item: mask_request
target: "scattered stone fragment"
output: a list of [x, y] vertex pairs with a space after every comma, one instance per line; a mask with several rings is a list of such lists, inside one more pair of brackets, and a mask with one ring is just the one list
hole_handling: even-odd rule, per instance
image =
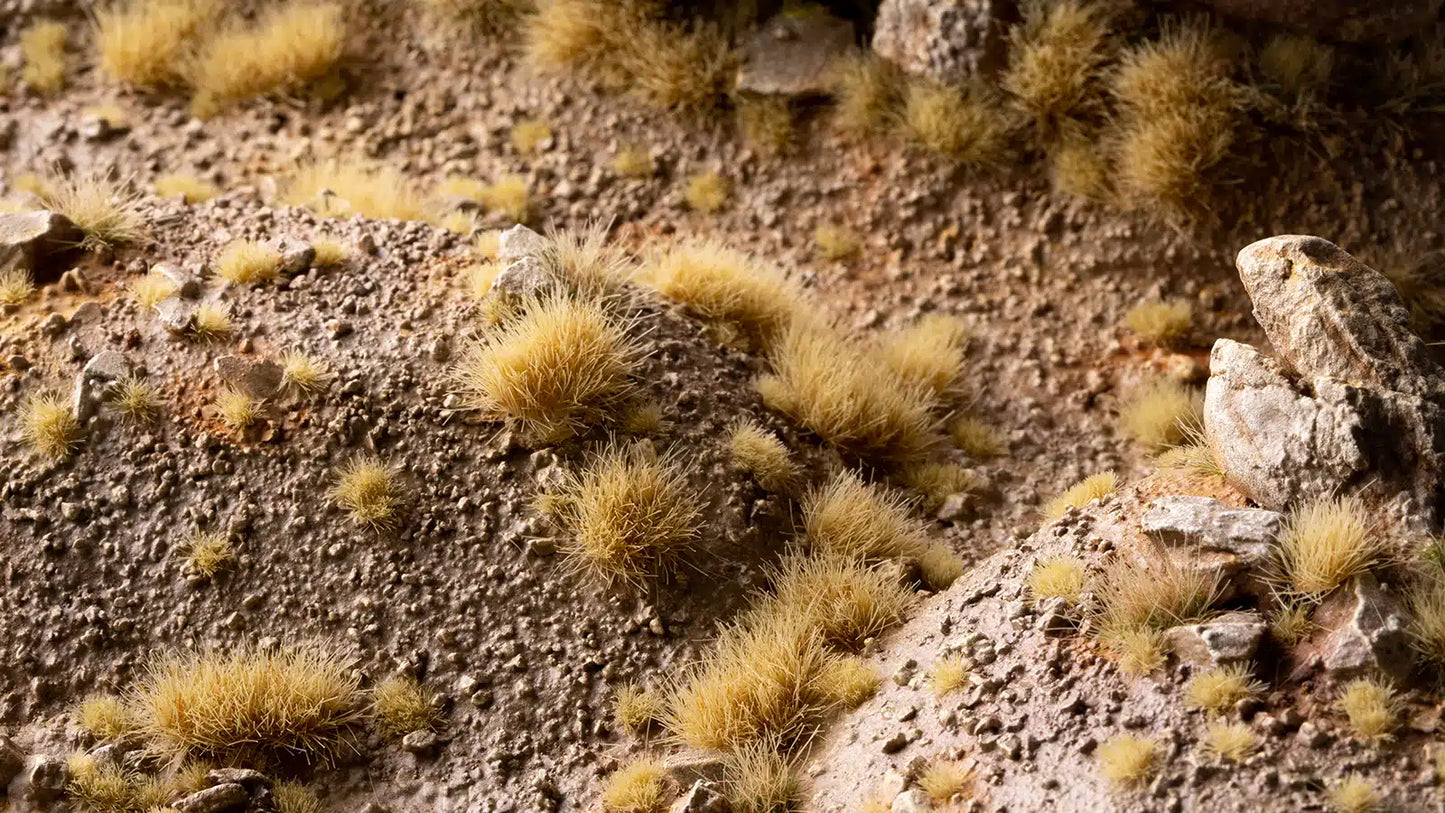
[[200, 791], [185, 797], [174, 803], [173, 807], [180, 813], [225, 813], [242, 810], [248, 805], [249, 795], [241, 784], [233, 783], [223, 783]]
[[540, 234], [520, 223], [501, 232], [498, 240], [497, 261], [504, 266], [521, 259], [540, 257], [546, 245], [546, 240]]
[[305, 272], [310, 269], [315, 257], [315, 248], [308, 242], [288, 236], [279, 236], [266, 241], [265, 246], [278, 252], [281, 257], [281, 273], [286, 276], [294, 276]]
[[150, 272], [166, 277], [176, 286], [175, 295], [185, 298], [196, 298], [200, 296], [202, 291], [200, 280], [193, 274], [171, 263], [158, 263], [151, 267]]
[[111, 387], [131, 373], [131, 365], [122, 353], [115, 351], [103, 351], [90, 359], [75, 379], [72, 397], [72, 409], [78, 421], [83, 422], [96, 414], [100, 405], [107, 396]]
[[11, 796], [20, 800], [40, 804], [45, 804], [59, 798], [69, 781], [69, 770], [65, 761], [61, 759], [42, 754], [31, 757], [29, 765], [17, 780], [13, 780], [10, 789]]
[[417, 730], [409, 733], [403, 737], [402, 742], [403, 750], [418, 756], [428, 755], [435, 751], [438, 745], [437, 735], [433, 732], [425, 730]]
[[284, 371], [280, 365], [270, 359], [257, 359], [234, 355], [226, 355], [214, 359], [213, 366], [216, 372], [226, 384], [258, 400], [262, 400], [272, 397], [281, 388]]
[[1263, 637], [1267, 625], [1258, 613], [1251, 611], [1227, 612], [1203, 623], [1177, 626], [1168, 630], [1166, 636], [1175, 655], [1183, 660], [1206, 666], [1214, 666], [1245, 662], [1253, 658]]
[[895, 796], [890, 807], [891, 813], [925, 813], [934, 809], [929, 796], [925, 791], [916, 788], [907, 790]]
[[693, 783], [688, 791], [676, 800], [671, 809], [671, 813], [727, 813], [732, 809], [727, 801], [720, 793], [717, 785], [699, 780]]
[[737, 89], [742, 92], [769, 95], [805, 96], [827, 94], [834, 88], [835, 79], [832, 69], [835, 62], [852, 48], [854, 39], [853, 23], [821, 11], [808, 14], [779, 13], [764, 23], [745, 40], [743, 47], [744, 56], [737, 80]]
[[541, 260], [533, 256], [526, 256], [509, 263], [497, 274], [492, 283], [491, 290], [519, 297], [532, 297], [542, 294], [553, 285], [554, 279]]

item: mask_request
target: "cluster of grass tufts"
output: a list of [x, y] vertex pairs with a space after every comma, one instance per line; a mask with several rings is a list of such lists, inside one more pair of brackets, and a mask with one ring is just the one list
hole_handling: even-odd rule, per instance
[[777, 437], [751, 421], [741, 421], [733, 427], [730, 436], [730, 448], [733, 460], [749, 473], [762, 488], [770, 492], [785, 491], [798, 474], [798, 469], [789, 450]]
[[128, 0], [124, 2], [99, 8], [95, 13], [93, 37], [98, 56], [97, 65], [108, 80], [141, 88], [155, 88], [183, 85], [187, 80], [187, 69], [195, 59], [197, 46], [208, 39], [225, 6], [221, 0]]
[[807, 307], [800, 287], [778, 269], [750, 255], [711, 241], [684, 241], [666, 247], [644, 266], [641, 277], [663, 296], [676, 301], [704, 319], [730, 323], [742, 331], [756, 346], [771, 347]]
[[45, 179], [36, 194], [45, 207], [66, 216], [85, 234], [84, 245], [89, 249], [132, 243], [141, 237], [144, 226], [139, 207], [140, 198], [111, 172], [92, 171]]
[[803, 501], [804, 524], [808, 541], [816, 554], [839, 556], [858, 561], [878, 561], [886, 559], [913, 559], [919, 563], [929, 584], [938, 589], [946, 588], [962, 569], [956, 557], [944, 551], [938, 556], [935, 546], [927, 540], [925, 525], [911, 517], [907, 500], [878, 486], [866, 484], [854, 474], [845, 471], [808, 494]]
[[1345, 685], [1337, 702], [1337, 708], [1347, 716], [1351, 730], [1360, 738], [1373, 741], [1389, 739], [1395, 727], [1397, 714], [1397, 702], [1393, 691], [1389, 685], [1373, 678], [1358, 678]]
[[1012, 29], [1009, 65], [1001, 79], [1001, 85], [1009, 95], [1011, 105], [1027, 118], [1039, 139], [1052, 142], [1065, 131], [1078, 128], [1080, 120], [1096, 116], [1104, 108], [1105, 96], [1099, 78], [1102, 68], [1111, 56], [1110, 9], [1106, 4], [1084, 0], [1062, 0], [1058, 2], [1036, 1], [1023, 5], [1023, 22]]
[[1372, 524], [1363, 503], [1351, 497], [1313, 499], [1295, 507], [1279, 540], [1280, 564], [1290, 587], [1301, 596], [1322, 597], [1354, 576], [1364, 572], [1376, 564], [1386, 553], [1386, 542]]
[[136, 813], [163, 808], [173, 795], [172, 789], [160, 780], [115, 764], [101, 764], [91, 755], [80, 753], [67, 760], [69, 777], [65, 789], [66, 796], [78, 803], [81, 809], [95, 813]]
[[352, 660], [319, 644], [278, 649], [241, 649], [225, 654], [217, 652], [166, 655], [153, 663], [128, 703], [142, 721], [141, 729], [156, 749], [177, 756], [265, 764], [281, 758], [295, 757], [314, 762], [330, 762], [357, 749], [365, 710]]
[[1140, 561], [1118, 559], [1110, 565], [1096, 588], [1101, 608], [1098, 623], [1101, 638], [1126, 672], [1137, 674], [1148, 673], [1164, 664], [1163, 629], [1200, 619], [1219, 594], [1219, 574], [1166, 558], [1152, 559]]
[[1117, 476], [1112, 472], [1103, 472], [1088, 477], [1070, 487], [1046, 504], [1042, 511], [1043, 521], [1049, 522], [1062, 517], [1070, 508], [1083, 508], [1092, 502], [1114, 494], [1119, 486]]
[[287, 204], [307, 207], [324, 217], [345, 218], [355, 215], [378, 219], [425, 220], [424, 200], [411, 181], [394, 168], [370, 164], [362, 161], [334, 159], [303, 164], [290, 179], [283, 192], [283, 199]]
[[625, 447], [611, 447], [595, 457], [582, 471], [570, 477], [560, 492], [559, 514], [569, 534], [561, 549], [573, 557], [585, 569], [602, 577], [633, 583], [670, 572], [684, 554], [696, 544], [701, 532], [701, 502], [688, 486], [685, 472], [679, 460], [655, 453], [646, 443]]
[[379, 732], [390, 738], [398, 738], [415, 731], [432, 729], [438, 724], [439, 716], [430, 693], [411, 676], [390, 676], [377, 684], [372, 691], [372, 722]]
[[1126, 434], [1151, 451], [1158, 451], [1179, 444], [1187, 439], [1191, 428], [1202, 424], [1203, 401], [1201, 392], [1170, 378], [1159, 378], [1140, 384], [1120, 406], [1120, 423]]
[[639, 350], [625, 327], [599, 301], [577, 301], [558, 294], [531, 304], [520, 316], [468, 347], [454, 377], [468, 406], [496, 417], [516, 421], [531, 437], [544, 441], [562, 440], [584, 427], [614, 415], [631, 390], [629, 379]]
[[362, 456], [349, 461], [339, 468], [331, 494], [332, 500], [348, 511], [354, 523], [375, 530], [387, 530], [395, 527], [399, 521], [403, 505], [403, 496], [397, 469], [372, 456]]
[[299, 2], [272, 6], [250, 24], [235, 17], [202, 46], [188, 72], [188, 79], [194, 89], [193, 111], [202, 116], [213, 115], [228, 106], [249, 98], [274, 95], [299, 90], [327, 78], [333, 78], [346, 46], [346, 15], [340, 2]]
[[39, 21], [20, 31], [20, 49], [23, 65], [21, 72], [21, 81], [33, 92], [44, 95], [56, 94], [64, 88], [66, 77], [66, 56], [68, 32], [64, 24], [51, 21]]

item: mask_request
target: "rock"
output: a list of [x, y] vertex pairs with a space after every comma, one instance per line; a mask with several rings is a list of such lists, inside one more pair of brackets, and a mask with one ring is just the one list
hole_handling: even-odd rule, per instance
[[69, 770], [65, 760], [41, 754], [33, 756], [28, 767], [23, 772], [18, 779], [12, 781], [10, 788], [10, 797], [37, 804], [46, 804], [59, 798], [62, 794], [69, 781]]
[[220, 768], [211, 770], [206, 774], [205, 781], [208, 787], [229, 784], [241, 785], [249, 794], [253, 794], [260, 788], [272, 788], [272, 781], [266, 776], [260, 772], [252, 769], [230, 768]]
[[1379, 672], [1401, 681], [1409, 674], [1412, 656], [1406, 617], [1398, 601], [1382, 589], [1373, 575], [1365, 574], [1355, 578], [1351, 585], [1328, 596], [1315, 611], [1312, 619], [1318, 631], [1294, 653], [1296, 664], [1290, 679], [1299, 681], [1316, 669], [1323, 669], [1331, 678], [1344, 679]]
[[433, 732], [425, 730], [417, 730], [409, 733], [402, 738], [402, 746], [404, 750], [415, 755], [428, 755], [435, 751], [438, 745], [437, 735]]
[[37, 283], [42, 284], [55, 280], [67, 258], [73, 257], [84, 238], [83, 234], [65, 215], [45, 210], [0, 214], [0, 270], [19, 268], [31, 271]]
[[155, 305], [159, 320], [165, 329], [174, 334], [181, 334], [186, 332], [191, 328], [200, 303], [196, 300], [173, 294], [163, 299]]
[[79, 269], [70, 269], [61, 274], [60, 281], [60, 286], [62, 290], [67, 292], [85, 294], [89, 292], [89, 288], [84, 276]]
[[199, 297], [202, 291], [200, 280], [193, 274], [179, 267], [169, 263], [159, 263], [151, 267], [150, 272], [164, 276], [176, 286], [175, 294], [181, 297], [191, 299]]
[[521, 258], [505, 266], [494, 279], [490, 290], [520, 297], [533, 297], [541, 295], [553, 285], [555, 279], [540, 259], [531, 256]]
[[189, 795], [174, 803], [172, 807], [179, 813], [223, 813], [242, 810], [248, 805], [249, 795], [241, 784], [233, 783], [223, 783]]
[[742, 92], [769, 95], [804, 96], [828, 94], [835, 87], [834, 63], [854, 46], [853, 23], [820, 10], [811, 13], [783, 12], [775, 15], [753, 32], [743, 44], [743, 62], [737, 78], [737, 89]]
[[876, 18], [872, 47], [877, 54], [911, 73], [920, 74], [948, 83], [959, 83], [971, 77], [993, 73], [1004, 66], [1007, 54], [1006, 32], [1008, 24], [1017, 18], [1017, 4], [1012, 0], [882, 0]]
[[1393, 44], [1426, 29], [1435, 18], [1441, 6], [1441, 0], [1377, 0], [1368, 4], [1349, 0], [1203, 0], [1204, 4], [1225, 15], [1283, 26], [1327, 40], [1356, 43]]
[[1284, 517], [1279, 513], [1262, 509], [1241, 508], [1211, 498], [1188, 496], [1166, 496], [1152, 502], [1140, 522], [1144, 531], [1165, 545], [1177, 549], [1179, 564], [1197, 567], [1204, 566], [1217, 570], [1229, 593], [1236, 591], [1262, 596], [1268, 594], [1267, 577], [1275, 539], [1283, 527]]
[[1433, 362], [1423, 341], [1410, 330], [1408, 312], [1389, 280], [1330, 243], [1315, 237], [1289, 235], [1256, 242], [1241, 251], [1236, 264], [1254, 304], [1254, 314], [1284, 362], [1268, 359], [1250, 346], [1219, 340], [1211, 356], [1211, 378], [1206, 390], [1205, 427], [1209, 443], [1224, 472], [1249, 496], [1266, 507], [1280, 508], [1299, 500], [1360, 491], [1380, 502], [1404, 501], [1403, 512], [1416, 526], [1436, 527], [1445, 497], [1439, 460], [1445, 453], [1445, 372]]
[[284, 370], [279, 364], [268, 359], [255, 359], [234, 355], [225, 355], [215, 359], [213, 363], [214, 369], [224, 382], [233, 388], [259, 400], [270, 398], [279, 390], [282, 384]]
[[716, 785], [706, 782], [698, 781], [693, 783], [689, 790], [676, 800], [671, 808], [671, 813], [729, 813], [731, 808], [727, 801], [719, 792]]
[[8, 785], [24, 769], [25, 755], [13, 742], [9, 737], [0, 735], [0, 790]]
[[523, 225], [519, 224], [500, 232], [498, 243], [497, 262], [503, 266], [524, 258], [539, 258], [546, 246], [546, 239], [536, 232]]
[[264, 245], [278, 252], [281, 257], [280, 272], [286, 276], [293, 276], [301, 274], [310, 269], [315, 257], [315, 249], [309, 242], [286, 236], [280, 236], [266, 241]]
[[1205, 666], [1215, 666], [1246, 662], [1252, 659], [1264, 635], [1266, 623], [1258, 613], [1249, 612], [1228, 612], [1202, 623], [1172, 627], [1165, 633], [1174, 654], [1182, 660]]
[[113, 385], [131, 374], [131, 366], [123, 354], [117, 351], [104, 351], [92, 357], [76, 377], [72, 397], [72, 409], [78, 421], [83, 422], [96, 414], [100, 405], [108, 395]]
[[916, 788], [899, 794], [893, 799], [890, 809], [892, 813], [923, 813], [934, 810], [928, 793]]
[[681, 751], [664, 758], [663, 767], [678, 786], [688, 787], [698, 782], [717, 783], [724, 781], [726, 773], [726, 763], [720, 755], [701, 751]]

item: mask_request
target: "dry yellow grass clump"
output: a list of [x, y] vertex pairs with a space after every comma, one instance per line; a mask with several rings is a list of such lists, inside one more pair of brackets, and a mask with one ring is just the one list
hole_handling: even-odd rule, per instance
[[531, 305], [524, 313], [467, 349], [455, 375], [467, 405], [500, 418], [515, 420], [533, 437], [545, 441], [565, 438], [584, 426], [594, 424], [614, 414], [630, 390], [629, 378], [637, 356], [637, 347], [624, 325], [615, 320], [600, 302], [577, 302], [562, 296], [552, 296]]
[[563, 487], [560, 515], [570, 534], [560, 549], [576, 558], [582, 567], [606, 578], [632, 582], [668, 573], [682, 555], [695, 545], [701, 532], [701, 502], [690, 488], [680, 462], [668, 456], [660, 456], [647, 445], [639, 444], [625, 448], [613, 447], [596, 456], [579, 474], [572, 475]]
[[935, 394], [943, 394], [953, 386], [962, 372], [968, 335], [965, 325], [955, 317], [932, 313], [904, 329], [884, 335], [879, 342], [877, 356], [902, 378], [910, 383], [925, 386]]
[[969, 798], [972, 794], [975, 778], [974, 771], [965, 763], [948, 760], [932, 761], [917, 778], [918, 786], [927, 793], [934, 805], [951, 805], [956, 797]]
[[33, 92], [46, 95], [57, 93], [64, 88], [66, 67], [66, 52], [68, 33], [64, 23], [39, 21], [20, 31], [20, 49], [23, 62], [21, 81]]
[[132, 711], [118, 696], [94, 694], [87, 697], [78, 704], [72, 714], [75, 721], [85, 732], [102, 741], [115, 739], [137, 729], [139, 723]]
[[233, 22], [224, 30], [206, 41], [189, 69], [187, 78], [195, 89], [193, 108], [198, 115], [209, 116], [238, 101], [296, 90], [333, 74], [343, 55], [346, 42], [346, 12], [340, 2], [296, 2], [277, 5], [265, 10], [254, 23]]
[[359, 729], [366, 713], [351, 658], [317, 644], [275, 649], [243, 648], [227, 654], [217, 652], [174, 654], [156, 660], [130, 700], [153, 747], [181, 756], [260, 763], [286, 756], [325, 762], [357, 749]]
[[1270, 620], [1270, 631], [1275, 640], [1287, 646], [1292, 646], [1307, 638], [1315, 629], [1312, 617], [1312, 605], [1304, 602], [1288, 604], [1280, 608]]
[[272, 797], [275, 805], [276, 813], [324, 813], [324, 808], [320, 800], [310, 788], [298, 782], [290, 780], [276, 782], [272, 789]]
[[685, 200], [692, 209], [705, 214], [716, 212], [726, 204], [731, 193], [731, 186], [728, 180], [714, 171], [704, 171], [689, 177], [684, 193]]
[[514, 149], [521, 154], [530, 154], [535, 152], [543, 142], [551, 138], [553, 134], [552, 127], [546, 121], [533, 119], [518, 121], [510, 130], [510, 141]]
[[973, 471], [953, 463], [927, 462], [908, 466], [902, 472], [901, 481], [920, 496], [918, 509], [927, 515], [938, 511], [951, 495], [972, 493], [983, 486], [984, 480]]
[[1075, 557], [1052, 557], [1037, 561], [1028, 578], [1030, 590], [1036, 599], [1061, 598], [1070, 604], [1077, 603], [1085, 587], [1085, 573], [1082, 560]]
[[595, 222], [580, 229], [563, 231], [549, 228], [541, 258], [544, 264], [575, 293], [585, 299], [618, 294], [637, 272], [627, 254], [608, 244], [608, 225], [604, 222]]
[[94, 15], [93, 38], [98, 54], [97, 65], [108, 80], [144, 88], [151, 88], [180, 84], [185, 80], [187, 69], [194, 58], [197, 45], [203, 42], [225, 5], [219, 0], [128, 0], [122, 3], [99, 8]]
[[647, 149], [637, 146], [631, 146], [620, 149], [612, 161], [612, 168], [618, 174], [626, 177], [641, 178], [648, 178], [654, 174], [655, 168], [652, 155]]
[[196, 339], [205, 342], [213, 342], [222, 340], [232, 332], [231, 306], [228, 302], [206, 301], [197, 307], [191, 323], [191, 330]]
[[1110, 179], [1111, 167], [1108, 154], [1102, 152], [1093, 140], [1082, 135], [1066, 132], [1050, 150], [1050, 178], [1052, 187], [1056, 193], [1096, 201], [1110, 201], [1113, 193]]
[[326, 269], [338, 267], [349, 261], [354, 252], [351, 246], [337, 239], [328, 237], [321, 237], [312, 241], [311, 245], [315, 252], [313, 263], [317, 268]]
[[1329, 799], [1332, 808], [1338, 813], [1373, 813], [1383, 809], [1383, 801], [1378, 791], [1364, 777], [1357, 773], [1353, 773], [1341, 783], [1330, 790]]
[[58, 460], [69, 456], [80, 442], [81, 430], [78, 422], [67, 401], [56, 394], [43, 393], [31, 396], [26, 402], [22, 418], [22, 435], [27, 445], [42, 456]]
[[736, 114], [739, 128], [747, 142], [766, 155], [779, 155], [788, 151], [794, 140], [794, 128], [793, 111], [787, 99], [774, 97], [758, 98], [743, 96], [736, 101]]
[[780, 270], [750, 255], [711, 241], [683, 241], [669, 246], [646, 264], [642, 272], [643, 278], [663, 296], [681, 303], [691, 311], [706, 319], [732, 323], [745, 332], [752, 341], [765, 348], [771, 346], [786, 328], [794, 322], [807, 308], [801, 288]]
[[261, 404], [252, 395], [230, 388], [219, 391], [216, 395], [215, 400], [216, 412], [221, 421], [229, 428], [236, 431], [241, 431], [253, 426], [261, 416]]
[[217, 196], [219, 192], [216, 186], [194, 175], [182, 173], [172, 173], [157, 178], [152, 187], [158, 196], [167, 198], [178, 197], [191, 204], [207, 201]]
[[982, 459], [999, 456], [1007, 451], [1007, 445], [1001, 433], [995, 428], [973, 417], [965, 415], [955, 418], [948, 426], [949, 434], [957, 447], [972, 457]]
[[1125, 325], [1144, 343], [1160, 346], [1172, 346], [1188, 335], [1192, 325], [1193, 309], [1187, 300], [1174, 299], [1165, 301], [1140, 303], [1125, 314]]
[[840, 62], [837, 69], [838, 82], [835, 94], [835, 121], [842, 130], [858, 135], [879, 133], [893, 128], [898, 111], [902, 105], [905, 82], [901, 72], [889, 62], [874, 56], [870, 51], [850, 57]]
[[1141, 384], [1120, 406], [1120, 423], [1126, 434], [1151, 451], [1157, 451], [1186, 441], [1191, 428], [1202, 424], [1203, 399], [1201, 392], [1172, 379], [1160, 378]]
[[79, 804], [81, 809], [95, 813], [131, 813], [156, 809], [168, 802], [172, 791], [157, 779], [133, 772], [114, 764], [98, 764], [95, 758], [79, 752], [67, 760], [69, 780], [65, 788], [68, 797]]
[[306, 395], [314, 395], [326, 389], [334, 374], [326, 362], [296, 348], [289, 348], [282, 352], [282, 386], [294, 392]]
[[35, 286], [32, 275], [27, 269], [19, 268], [10, 268], [0, 272], [0, 305], [19, 305], [28, 299], [35, 292]]
[[784, 413], [845, 452], [858, 457], [881, 462], [895, 462], [917, 457], [936, 441], [933, 392], [926, 384], [905, 378], [889, 364], [871, 363], [870, 351], [830, 328], [795, 320], [770, 352], [771, 372], [755, 382], [766, 406]]
[[773, 742], [757, 742], [744, 745], [731, 755], [725, 767], [725, 792], [732, 809], [740, 813], [770, 813], [793, 810], [802, 799], [802, 785], [789, 761], [781, 754]]
[[858, 254], [861, 248], [861, 241], [853, 230], [838, 224], [825, 223], [816, 227], [813, 236], [814, 242], [818, 255], [826, 260], [833, 261], [843, 260]]
[[1103, 472], [1088, 477], [1070, 487], [1047, 504], [1042, 511], [1043, 521], [1048, 522], [1060, 518], [1071, 508], [1083, 508], [1094, 500], [1101, 499], [1116, 492], [1118, 485], [1117, 476], [1112, 472]]
[[1338, 709], [1346, 714], [1351, 728], [1358, 737], [1377, 741], [1389, 738], [1396, 724], [1397, 704], [1393, 691], [1389, 685], [1371, 678], [1359, 678], [1346, 683], [1337, 702]]
[[1332, 48], [1310, 37], [1296, 34], [1275, 34], [1259, 53], [1258, 62], [1259, 70], [1265, 79], [1286, 96], [1297, 97], [1305, 93], [1325, 91], [1329, 83], [1334, 64], [1334, 52]]
[[426, 220], [425, 209], [422, 197], [413, 183], [395, 168], [375, 165], [363, 161], [335, 159], [302, 164], [284, 187], [283, 200], [290, 205], [304, 206], [325, 217], [346, 218], [356, 214], [377, 219]]
[[1186, 686], [1185, 692], [1188, 703], [1213, 715], [1225, 714], [1240, 701], [1261, 691], [1264, 685], [1251, 678], [1248, 664], [1232, 664], [1214, 668], [1196, 675]]
[[84, 247], [92, 249], [102, 246], [132, 243], [140, 238], [145, 224], [139, 210], [140, 198], [112, 173], [93, 170], [85, 173], [47, 179], [36, 194], [45, 207], [64, 215], [85, 233]]
[[1158, 756], [1156, 744], [1151, 740], [1127, 734], [1119, 734], [1101, 744], [1096, 752], [1101, 774], [1109, 781], [1120, 787], [1130, 788], [1142, 785], [1155, 768]]
[[875, 561], [891, 558], [908, 558], [918, 560], [930, 585], [939, 589], [946, 587], [958, 574], [957, 558], [950, 555], [939, 557], [931, 553], [938, 549], [927, 540], [925, 525], [911, 516], [906, 500], [879, 487], [865, 484], [852, 472], [844, 472], [810, 493], [803, 500], [804, 523], [808, 541], [815, 552], [860, 561]]
[[633, 684], [627, 684], [617, 691], [614, 697], [614, 706], [613, 719], [621, 727], [634, 734], [642, 733], [655, 723], [663, 719], [666, 707], [665, 699], [659, 692]]
[[1279, 541], [1279, 554], [1282, 567], [1291, 587], [1299, 594], [1314, 597], [1323, 596], [1354, 576], [1374, 566], [1386, 554], [1386, 542], [1371, 521], [1364, 505], [1354, 497], [1316, 498], [1294, 508]]
[[1241, 762], [1250, 756], [1258, 747], [1258, 739], [1246, 723], [1230, 723], [1220, 720], [1209, 722], [1201, 745], [1205, 752], [1232, 762]]
[[1110, 23], [1107, 5], [1086, 0], [1063, 0], [1059, 2], [1030, 2], [1023, 6], [1023, 21], [1012, 28], [1009, 64], [1001, 79], [1002, 88], [1010, 95], [1012, 105], [1030, 120], [1038, 136], [1049, 141], [1077, 119], [1099, 110], [1104, 100], [1097, 76], [1110, 55]]
[[942, 697], [960, 689], [967, 685], [970, 672], [967, 660], [959, 655], [950, 655], [936, 660], [929, 673], [929, 681], [936, 695]]
[[386, 737], [399, 738], [413, 731], [430, 730], [438, 724], [440, 716], [434, 705], [431, 694], [411, 676], [388, 676], [373, 688], [371, 713], [374, 726]]
[[349, 461], [337, 469], [336, 482], [331, 491], [331, 499], [349, 512], [354, 523], [377, 530], [393, 529], [400, 519], [403, 496], [397, 469], [384, 463], [376, 456], [362, 456]]
[[1219, 595], [1219, 574], [1206, 569], [1181, 565], [1167, 558], [1139, 561], [1120, 558], [1111, 564], [1096, 589], [1101, 605], [1101, 625], [1106, 633], [1117, 630], [1154, 629], [1159, 630], [1198, 619]]
[[793, 619], [820, 634], [829, 646], [855, 651], [869, 638], [902, 621], [915, 599], [910, 589], [893, 573], [857, 560], [836, 556], [794, 556], [787, 557], [772, 575], [772, 595], [750, 611], [754, 617], [773, 615]]
[[609, 778], [602, 792], [602, 809], [608, 813], [659, 813], [664, 807], [667, 800], [667, 773], [660, 760], [644, 757], [633, 761], [620, 769]]
[[481, 190], [481, 202], [487, 210], [499, 213], [512, 222], [523, 223], [527, 221], [530, 209], [530, 194], [526, 178], [517, 174], [505, 174]]
[[234, 284], [243, 285], [268, 282], [276, 278], [280, 271], [282, 261], [281, 252], [277, 249], [254, 241], [237, 240], [228, 244], [213, 261], [215, 272], [220, 278]]
[[973, 84], [960, 88], [939, 84], [926, 79], [914, 79], [907, 85], [902, 116], [903, 127], [910, 140], [929, 150], [964, 164], [991, 164], [1000, 161], [1008, 148], [1009, 123], [1006, 115], [983, 84]]
[[751, 421], [740, 421], [733, 427], [730, 437], [730, 448], [733, 459], [754, 478], [761, 487], [770, 492], [784, 491], [799, 472], [787, 447], [774, 435]]
[[163, 299], [176, 291], [178, 287], [175, 282], [165, 275], [157, 272], [152, 271], [131, 281], [127, 287], [130, 297], [139, 305], [144, 308], [152, 308]]
[[235, 553], [228, 534], [223, 531], [204, 532], [197, 530], [191, 537], [187, 544], [186, 557], [187, 564], [193, 573], [209, 578], [233, 564], [235, 560]]
[[1411, 620], [1409, 630], [1413, 646], [1420, 659], [1438, 672], [1445, 669], [1445, 582], [1437, 575], [1412, 588], [1408, 594]]

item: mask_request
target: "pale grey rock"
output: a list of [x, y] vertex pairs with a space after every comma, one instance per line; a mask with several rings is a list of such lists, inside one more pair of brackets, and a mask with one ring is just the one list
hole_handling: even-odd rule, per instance
[[224, 783], [190, 794], [171, 805], [180, 813], [227, 813], [231, 811], [241, 811], [247, 806], [250, 796], [241, 784], [233, 783]]
[[173, 294], [156, 303], [155, 308], [160, 322], [165, 329], [173, 334], [183, 334], [193, 326], [196, 314], [201, 303], [197, 300], [183, 297]]
[[1017, 4], [1012, 0], [882, 0], [876, 18], [872, 45], [874, 52], [910, 73], [923, 75], [947, 83], [960, 83], [968, 78], [995, 72], [1005, 64], [1007, 50], [1006, 33], [1009, 22], [1017, 17]]
[[699, 782], [718, 783], [725, 781], [726, 771], [726, 762], [720, 754], [689, 750], [683, 750], [664, 757], [663, 767], [677, 785], [687, 787]]
[[1253, 558], [1267, 556], [1284, 523], [1284, 515], [1270, 510], [1237, 507], [1213, 498], [1191, 496], [1166, 496], [1152, 501], [1141, 520], [1144, 531], [1167, 545], [1226, 550]]
[[38, 805], [45, 805], [61, 797], [69, 781], [70, 773], [66, 762], [62, 759], [42, 754], [31, 757], [19, 777], [13, 780], [10, 786], [10, 798]]
[[176, 287], [175, 295], [184, 298], [198, 298], [202, 291], [200, 279], [194, 274], [170, 263], [158, 263], [150, 268], [150, 272], [164, 276], [172, 282]]
[[544, 237], [526, 226], [517, 224], [501, 232], [498, 243], [497, 262], [505, 266], [524, 258], [539, 258], [545, 249], [546, 241]]
[[402, 749], [415, 755], [428, 755], [434, 752], [438, 746], [439, 742], [437, 735], [431, 731], [423, 730], [417, 730], [406, 734], [402, 740]]
[[214, 359], [213, 366], [216, 372], [227, 385], [258, 400], [265, 400], [275, 395], [282, 386], [284, 370], [280, 365], [269, 359], [257, 359], [234, 355], [225, 355]]
[[72, 394], [72, 410], [77, 420], [83, 422], [94, 416], [114, 385], [131, 374], [131, 364], [120, 351], [104, 351], [92, 357], [76, 377]]
[[491, 290], [518, 297], [535, 297], [541, 295], [553, 286], [554, 278], [541, 260], [531, 256], [527, 256], [516, 260], [505, 266], [493, 280]]
[[286, 276], [294, 276], [310, 269], [315, 257], [315, 249], [309, 242], [288, 236], [279, 236], [266, 241], [265, 246], [279, 252], [281, 259], [280, 272]]
[[38, 283], [48, 282], [55, 278], [47, 274], [67, 255], [81, 244], [85, 236], [68, 218], [58, 213], [45, 210], [0, 214], [0, 270], [18, 268], [31, 271]]
[[783, 12], [772, 17], [747, 37], [743, 45], [743, 60], [736, 83], [738, 91], [763, 95], [810, 96], [830, 93], [836, 85], [835, 63], [852, 49], [854, 40], [853, 24], [823, 11], [804, 14]]
[[1336, 679], [1379, 673], [1401, 681], [1408, 676], [1412, 660], [1407, 618], [1398, 600], [1383, 589], [1374, 575], [1365, 574], [1355, 578], [1351, 584], [1327, 597], [1314, 612], [1312, 617], [1318, 631], [1294, 653], [1297, 662], [1291, 679], [1302, 679], [1319, 668]]
[[925, 813], [934, 809], [929, 796], [925, 791], [916, 788], [907, 790], [895, 796], [890, 807], [891, 813]]
[[701, 781], [697, 781], [692, 784], [688, 791], [678, 798], [671, 807], [671, 813], [728, 813], [731, 809], [730, 805], [720, 792], [717, 784]]
[[1200, 623], [1173, 627], [1165, 633], [1174, 654], [1182, 660], [1205, 666], [1214, 666], [1246, 662], [1252, 659], [1257, 651], [1266, 629], [1266, 623], [1257, 612], [1230, 612]]

